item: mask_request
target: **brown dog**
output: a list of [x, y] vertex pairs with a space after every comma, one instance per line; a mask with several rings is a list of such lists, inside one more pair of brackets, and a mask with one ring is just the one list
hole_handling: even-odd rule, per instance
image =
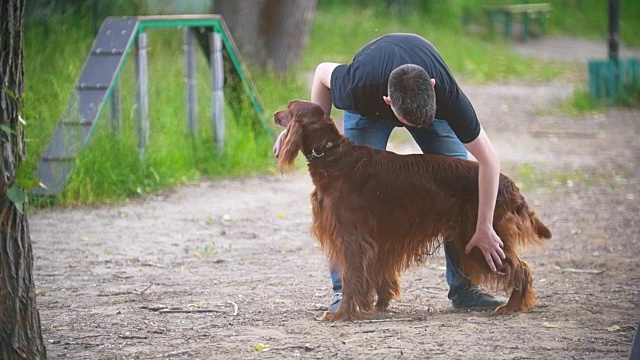
[[529, 311], [537, 300], [533, 287], [530, 267], [519, 258], [516, 249], [519, 245], [542, 244], [543, 240], [551, 237], [551, 233], [527, 203], [512, 180], [501, 174], [494, 216], [494, 229], [504, 243], [505, 263], [496, 274], [490, 270], [481, 251], [475, 247], [469, 254], [465, 254], [465, 247], [475, 231], [478, 205], [478, 164], [472, 161], [433, 155], [399, 155], [392, 152], [355, 145], [339, 132], [334, 123], [317, 104], [294, 99], [286, 110], [275, 112], [274, 122], [287, 129], [278, 158], [278, 166], [281, 171], [291, 169], [299, 151], [306, 157], [310, 174], [315, 187], [311, 195], [313, 214], [312, 232], [333, 264], [341, 269], [343, 288], [343, 300], [335, 313], [325, 312], [322, 320], [352, 320], [374, 310], [385, 311], [392, 299], [400, 296], [400, 274], [412, 264], [420, 263], [443, 241], [451, 245], [461, 270], [470, 276], [473, 285], [481, 284], [511, 292], [508, 303], [495, 311], [502, 313]]

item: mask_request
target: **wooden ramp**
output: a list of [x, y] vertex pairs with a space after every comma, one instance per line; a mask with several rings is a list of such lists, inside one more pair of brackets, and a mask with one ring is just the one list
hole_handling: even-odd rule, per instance
[[[115, 100], [114, 93], [117, 89], [118, 78], [127, 56], [137, 43], [140, 49], [140, 41], [146, 42], [146, 37], [139, 36], [148, 28], [189, 28], [206, 54], [208, 61], [212, 62], [209, 42], [210, 34], [219, 34], [222, 44], [222, 57], [224, 64], [224, 75], [212, 80], [222, 88], [222, 76], [226, 76], [232, 93], [246, 95], [265, 131], [273, 136], [272, 130], [267, 122], [262, 104], [248, 75], [236, 47], [222, 18], [217, 15], [181, 15], [177, 16], [158, 16], [107, 18], [103, 23], [97, 35], [75, 88], [66, 112], [56, 127], [55, 133], [41, 159], [36, 175], [46, 187], [33, 189], [32, 194], [43, 196], [54, 196], [63, 192], [69, 177], [80, 153], [89, 140], [105, 104], [110, 100]], [[144, 108], [147, 104], [140, 104], [141, 99], [146, 102], [146, 94], [141, 98], [139, 83], [138, 108]], [[146, 69], [144, 69], [143, 88], [146, 93]], [[223, 111], [215, 111], [214, 116], [224, 117]], [[146, 67], [146, 52], [144, 62]], [[218, 122], [225, 122], [223, 118]]]

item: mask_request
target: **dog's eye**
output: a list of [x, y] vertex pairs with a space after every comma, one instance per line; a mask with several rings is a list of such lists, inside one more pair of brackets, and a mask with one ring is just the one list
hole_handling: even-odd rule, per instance
[[333, 143], [332, 142], [328, 142], [326, 145], [327, 148], [329, 148], [333, 146]]

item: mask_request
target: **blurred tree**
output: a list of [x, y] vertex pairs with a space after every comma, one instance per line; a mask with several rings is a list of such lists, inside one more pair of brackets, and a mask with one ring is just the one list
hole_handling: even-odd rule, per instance
[[316, 0], [213, 0], [213, 13], [222, 15], [242, 56], [252, 66], [273, 70], [280, 75], [299, 64], [306, 48], [316, 8]]
[[0, 306], [0, 359], [46, 359], [46, 351], [43, 341], [32, 272], [33, 266], [33, 257], [26, 210], [26, 194], [16, 186], [16, 175], [18, 166], [22, 163], [25, 157], [24, 136], [24, 125], [21, 119], [23, 112], [23, 62], [24, 0], [1, 0], [0, 5], [0, 143]]

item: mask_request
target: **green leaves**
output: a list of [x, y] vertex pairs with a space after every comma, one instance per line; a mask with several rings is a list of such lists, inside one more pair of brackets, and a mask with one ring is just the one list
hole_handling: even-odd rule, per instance
[[25, 166], [19, 166], [17, 170], [16, 177], [16, 184], [27, 191], [37, 187], [41, 187], [46, 188], [45, 184], [42, 184], [34, 171], [29, 169]]
[[16, 185], [14, 184], [7, 190], [6, 194], [9, 199], [13, 202], [17, 209], [21, 214], [24, 212], [24, 203], [26, 202], [27, 196], [25, 191]]

